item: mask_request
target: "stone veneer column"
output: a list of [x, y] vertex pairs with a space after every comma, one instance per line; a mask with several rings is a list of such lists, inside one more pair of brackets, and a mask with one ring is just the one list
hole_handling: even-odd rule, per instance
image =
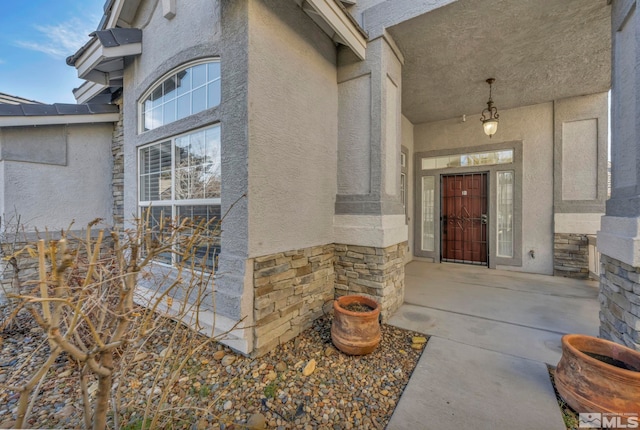
[[355, 293], [367, 295], [380, 302], [383, 319], [387, 319], [404, 301], [404, 256], [407, 249], [408, 229], [400, 197], [401, 109], [401, 78], [403, 58], [389, 34], [384, 34], [368, 42], [366, 61], [360, 61], [349, 51], [344, 49], [339, 52], [338, 72], [339, 92], [338, 155], [338, 192], [336, 198], [334, 225], [336, 249], [336, 295]]
[[335, 244], [335, 272], [336, 276], [335, 289], [336, 296], [351, 294], [358, 294], [370, 297], [378, 302], [381, 307], [381, 315], [384, 322], [397, 310], [404, 300], [404, 257], [407, 247], [407, 241], [384, 248], [339, 244]]
[[122, 229], [124, 226], [124, 137], [123, 116], [122, 95], [114, 102], [119, 108], [119, 120], [114, 126], [114, 130], [112, 140], [112, 148], [111, 146], [113, 160], [112, 179], [113, 213], [113, 223], [115, 228]]
[[606, 207], [606, 215], [602, 218], [601, 229], [598, 234], [598, 248], [602, 255], [600, 294], [601, 309], [600, 316], [600, 335], [640, 351], [640, 169], [638, 141], [640, 130], [639, 104], [640, 100], [640, 68], [638, 64], [640, 47], [637, 41], [637, 36], [640, 30], [640, 17], [636, 0], [613, 0], [612, 5], [612, 82], [611, 101], [612, 137], [611, 142], [612, 164], [612, 193]]

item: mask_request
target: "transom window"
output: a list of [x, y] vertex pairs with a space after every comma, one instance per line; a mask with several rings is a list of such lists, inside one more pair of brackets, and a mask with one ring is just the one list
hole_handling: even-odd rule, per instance
[[[220, 220], [221, 172], [220, 143], [220, 125], [215, 125], [139, 148], [139, 207], [141, 213], [151, 206], [151, 227], [156, 227], [160, 219], [167, 218], [175, 219], [189, 216], [196, 224], [202, 221]], [[207, 267], [211, 268], [215, 266], [215, 258], [220, 250], [219, 238], [216, 232], [217, 221], [209, 224], [212, 235], [211, 243], [198, 249], [195, 257], [200, 260], [204, 259]], [[170, 264], [176, 262], [171, 252], [160, 257], [161, 262]]]
[[151, 130], [205, 110], [219, 105], [221, 96], [220, 73], [220, 61], [211, 59], [190, 64], [172, 73], [161, 82], [152, 87], [143, 97], [140, 106], [140, 123], [142, 132]]
[[428, 170], [445, 168], [479, 166], [484, 166], [502, 164], [508, 164], [513, 162], [514, 152], [513, 148], [512, 149], [500, 150], [476, 153], [460, 154], [422, 158], [421, 163], [422, 170]]

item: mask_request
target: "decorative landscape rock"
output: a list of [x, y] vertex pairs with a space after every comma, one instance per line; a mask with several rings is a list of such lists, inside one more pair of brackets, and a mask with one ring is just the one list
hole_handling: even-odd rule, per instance
[[232, 355], [226, 355], [222, 358], [221, 363], [224, 367], [231, 365], [235, 361], [236, 357]]
[[255, 413], [250, 416], [246, 424], [249, 429], [254, 430], [258, 430], [265, 429], [266, 427], [266, 420], [265, 416], [259, 413]]
[[[330, 318], [322, 317], [296, 338], [257, 359], [235, 355], [228, 349], [213, 342], [192, 355], [173, 385], [166, 387], [167, 379], [159, 381], [163, 390], [168, 388], [167, 407], [173, 408], [171, 420], [185, 422], [185, 428], [246, 428], [248, 420], [255, 414], [264, 416], [268, 428], [305, 429], [325, 428], [342, 430], [385, 427], [422, 352], [410, 349], [411, 337], [420, 335], [383, 324], [381, 328], [385, 341], [371, 354], [358, 357], [349, 356], [336, 352], [328, 356], [323, 353], [330, 345]], [[78, 384], [78, 372], [74, 373], [63, 379], [47, 378], [41, 387], [46, 396], [39, 396], [34, 405], [33, 419], [28, 426], [35, 428], [83, 428], [82, 415], [76, 413], [62, 420], [55, 414], [69, 404], [78, 411], [82, 409]], [[170, 375], [174, 368], [159, 369], [161, 361], [148, 359], [133, 363], [126, 376], [118, 379], [118, 386], [122, 388], [120, 400], [120, 426], [133, 425], [140, 419], [127, 414], [127, 405], [143, 408], [148, 399], [153, 403], [160, 401], [162, 394], [141, 395], [152, 388], [156, 370]], [[40, 344], [41, 338], [30, 334], [28, 320], [21, 332], [0, 334], [5, 339], [0, 345], [0, 363], [8, 363], [20, 356], [15, 368], [24, 364], [25, 348]], [[138, 352], [146, 352], [151, 357], [163, 348], [176, 330], [186, 330], [182, 326], [172, 323], [156, 333]], [[15, 408], [18, 397], [14, 392], [0, 389], [0, 423], [10, 424], [16, 420], [11, 411]], [[0, 376], [6, 377], [5, 384], [16, 385], [27, 376], [25, 372], [13, 377], [8, 368], [0, 366]], [[211, 361], [216, 352], [236, 357], [231, 367], [222, 366], [221, 358]], [[317, 363], [314, 373], [306, 377], [302, 375], [303, 368], [313, 358]], [[31, 366], [44, 358], [40, 349], [26, 365]], [[279, 377], [269, 383], [264, 378], [275, 369]], [[55, 368], [67, 370], [72, 365], [62, 360]], [[266, 385], [272, 386], [273, 397], [265, 398]], [[278, 363], [286, 364], [286, 370], [279, 370]], [[230, 409], [224, 410], [225, 402], [231, 402]], [[206, 337], [194, 332], [197, 339]], [[206, 359], [211, 359], [207, 365], [201, 363]]]
[[412, 343], [415, 344], [425, 344], [427, 341], [426, 337], [420, 336], [416, 336], [412, 337]]
[[302, 372], [303, 376], [308, 376], [312, 374], [315, 371], [316, 367], [316, 361], [315, 359], [311, 359], [304, 368]]

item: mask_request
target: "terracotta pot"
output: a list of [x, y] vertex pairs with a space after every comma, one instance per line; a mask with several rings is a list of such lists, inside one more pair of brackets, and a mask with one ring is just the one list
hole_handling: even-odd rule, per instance
[[[373, 352], [381, 341], [381, 333], [379, 321], [380, 307], [377, 302], [366, 297], [353, 295], [339, 297], [334, 302], [333, 308], [334, 314], [331, 330], [331, 337], [334, 345], [341, 351], [350, 355], [364, 355]], [[347, 310], [343, 307], [355, 303], [360, 303], [368, 306], [374, 310], [364, 312], [355, 312]]]
[[640, 353], [624, 346], [606, 340], [584, 335], [570, 334], [562, 337], [562, 357], [558, 364], [555, 375], [555, 381], [558, 392], [570, 407], [577, 412], [616, 413], [640, 413], [640, 371], [629, 370], [601, 361], [585, 353], [597, 354], [617, 361], [632, 369], [640, 370]]

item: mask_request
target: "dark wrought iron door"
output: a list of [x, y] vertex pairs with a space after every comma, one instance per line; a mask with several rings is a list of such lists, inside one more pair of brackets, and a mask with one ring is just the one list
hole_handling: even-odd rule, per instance
[[487, 173], [475, 173], [470, 174], [450, 175], [442, 176], [441, 232], [442, 242], [442, 261], [487, 265], [487, 188]]

